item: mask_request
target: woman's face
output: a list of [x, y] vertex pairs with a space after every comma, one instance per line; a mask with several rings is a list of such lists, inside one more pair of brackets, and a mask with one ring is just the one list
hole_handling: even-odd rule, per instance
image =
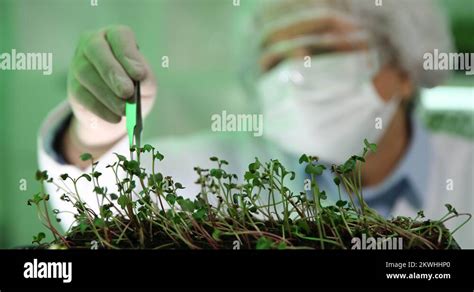
[[[373, 48], [373, 43], [370, 38], [370, 33], [366, 34], [368, 38], [354, 38], [353, 36], [357, 34], [366, 32], [354, 22], [340, 17], [329, 16], [313, 20], [299, 22], [271, 33], [265, 40], [262, 45], [261, 50], [262, 54], [259, 61], [259, 65], [261, 72], [265, 73], [270, 71], [282, 62], [288, 59], [302, 59], [308, 56], [314, 58], [332, 53], [339, 53], [361, 51], [366, 51]], [[383, 65], [373, 79], [373, 83], [381, 98], [387, 101], [396, 95], [398, 98], [409, 99], [413, 94], [414, 88], [408, 75], [399, 69], [395, 62], [391, 62]], [[321, 37], [322, 41], [311, 44], [302, 46], [291, 46], [286, 50], [272, 50], [279, 44], [303, 37], [309, 36]]]

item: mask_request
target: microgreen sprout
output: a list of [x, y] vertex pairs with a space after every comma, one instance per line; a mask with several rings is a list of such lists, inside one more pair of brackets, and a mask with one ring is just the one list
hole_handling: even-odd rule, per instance
[[[232, 249], [236, 240], [244, 249], [351, 249], [351, 238], [363, 234], [374, 237], [404, 237], [404, 248], [436, 249], [457, 248], [452, 235], [470, 219], [471, 215], [458, 213], [451, 205], [446, 205], [448, 213], [439, 220], [417, 221], [425, 217], [421, 210], [416, 218], [400, 217], [386, 219], [366, 204], [362, 191], [361, 169], [369, 153], [377, 151], [377, 146], [365, 140], [365, 146], [361, 156], [354, 155], [340, 165], [324, 166], [316, 156], [303, 155], [298, 159], [311, 183], [311, 190], [307, 192], [295, 192], [288, 187], [288, 183], [296, 179], [295, 172], [287, 169], [279, 160], [261, 161], [257, 158], [250, 164], [240, 180], [236, 174], [227, 173], [228, 162], [217, 157], [210, 158], [216, 167], [208, 169], [194, 167], [200, 191], [192, 200], [181, 195], [185, 190], [185, 186], [159, 171], [159, 164], [165, 157], [150, 144], [140, 148], [132, 147], [131, 153], [136, 153], [137, 161], [116, 153], [117, 161], [106, 168], [114, 174], [117, 191], [111, 192], [100, 184], [101, 173], [97, 171], [97, 162], [87, 153], [81, 156], [81, 160], [90, 161], [92, 165], [91, 172], [72, 179], [68, 174], [60, 175], [60, 182], [49, 177], [46, 171], [38, 171], [37, 180], [41, 182], [42, 188], [28, 203], [37, 207], [39, 216], [54, 237], [52, 244], [70, 248], [91, 248], [91, 242], [95, 243], [93, 248], [119, 249], [123, 248], [146, 249]], [[43, 183], [53, 184], [63, 193], [60, 199], [72, 205], [76, 210], [72, 227], [63, 235], [54, 227], [48, 214], [48, 196], [43, 189]], [[325, 191], [319, 187], [318, 178], [326, 171], [332, 171], [338, 191], [338, 200], [332, 205]], [[443, 227], [446, 221], [458, 216], [468, 216], [467, 220], [452, 232]], [[93, 194], [80, 194], [77, 185], [80, 180], [87, 180], [93, 187]], [[95, 195], [99, 210], [93, 210], [82, 198], [91, 195]], [[139, 159], [145, 155], [151, 157], [152, 167], [148, 170], [142, 167]], [[33, 242], [43, 246], [44, 232], [34, 236]], [[57, 217], [62, 211], [54, 210]], [[125, 177], [119, 174], [125, 172]]]

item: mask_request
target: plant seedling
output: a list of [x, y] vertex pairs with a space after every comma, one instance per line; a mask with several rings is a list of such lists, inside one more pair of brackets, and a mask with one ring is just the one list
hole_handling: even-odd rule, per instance
[[[151, 156], [152, 168], [148, 171], [142, 168], [139, 160], [128, 159], [116, 153], [117, 161], [107, 167], [114, 175], [119, 191], [112, 193], [100, 184], [101, 173], [96, 170], [97, 164], [89, 153], [80, 157], [93, 163], [91, 172], [72, 179], [67, 173], [60, 176], [61, 183], [49, 177], [46, 171], [38, 171], [36, 177], [43, 187], [27, 203], [37, 207], [39, 216], [55, 237], [51, 245], [67, 248], [148, 249], [232, 249], [237, 241], [245, 249], [351, 249], [351, 238], [363, 235], [370, 237], [403, 237], [403, 248], [432, 249], [458, 248], [452, 235], [471, 218], [470, 214], [459, 213], [450, 205], [446, 205], [448, 213], [439, 220], [417, 221], [425, 217], [421, 210], [416, 218], [400, 217], [386, 219], [366, 204], [362, 193], [361, 168], [368, 154], [377, 150], [376, 145], [364, 140], [363, 156], [352, 156], [345, 163], [329, 167], [319, 163], [318, 157], [303, 154], [299, 160], [311, 182], [311, 191], [307, 192], [295, 192], [286, 185], [297, 177], [294, 171], [289, 170], [278, 160], [263, 162], [257, 158], [250, 165], [240, 181], [238, 175], [226, 172], [228, 162], [217, 157], [209, 158], [216, 166], [210, 169], [194, 168], [200, 190], [193, 201], [180, 195], [185, 189], [182, 184], [158, 171], [157, 166], [165, 157], [151, 145], [131, 148], [138, 154]], [[75, 207], [75, 222], [64, 235], [54, 228], [48, 215], [47, 202], [50, 196], [44, 192], [43, 183], [53, 184], [63, 192], [61, 199]], [[339, 194], [337, 202], [329, 204], [326, 192], [319, 187], [317, 178], [329, 169], [332, 171]], [[466, 216], [467, 220], [452, 232], [443, 227], [446, 221], [459, 216]], [[87, 180], [93, 187], [93, 194], [78, 192], [77, 183], [81, 180]], [[81, 198], [95, 195], [100, 210], [93, 210]], [[45, 233], [39, 233], [32, 240], [43, 248], [49, 246], [41, 243], [45, 237]], [[127, 174], [122, 178], [118, 174], [121, 169]], [[347, 195], [342, 196], [341, 187], [346, 190]], [[61, 210], [53, 210], [56, 216], [60, 214]]]

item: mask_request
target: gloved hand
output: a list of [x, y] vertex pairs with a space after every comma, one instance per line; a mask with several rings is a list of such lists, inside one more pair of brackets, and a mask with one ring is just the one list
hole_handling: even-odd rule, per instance
[[126, 134], [125, 119], [125, 101], [132, 96], [134, 91], [133, 80], [141, 81], [142, 106], [143, 116], [147, 115], [151, 110], [156, 94], [156, 85], [153, 73], [149, 65], [139, 50], [132, 30], [126, 26], [111, 26], [96, 32], [89, 32], [82, 35], [69, 70], [68, 79], [68, 99], [73, 110], [74, 116], [66, 138], [63, 152], [70, 158], [80, 152], [90, 152], [94, 149], [108, 147]]

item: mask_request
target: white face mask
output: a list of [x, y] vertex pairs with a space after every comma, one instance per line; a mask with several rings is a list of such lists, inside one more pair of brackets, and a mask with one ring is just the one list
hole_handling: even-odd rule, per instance
[[[319, 56], [313, 58], [311, 67], [307, 68], [302, 60], [288, 60], [280, 64], [267, 73], [259, 80], [258, 88], [265, 121], [264, 136], [287, 151], [296, 155], [306, 154], [318, 156], [323, 162], [340, 164], [353, 155], [361, 153], [366, 138], [373, 143], [378, 143], [389, 125], [399, 105], [399, 100], [394, 98], [386, 104], [379, 95], [374, 87], [372, 79], [378, 71], [375, 51], [364, 52], [333, 54], [323, 57]], [[382, 128], [378, 129], [381, 123]]]

